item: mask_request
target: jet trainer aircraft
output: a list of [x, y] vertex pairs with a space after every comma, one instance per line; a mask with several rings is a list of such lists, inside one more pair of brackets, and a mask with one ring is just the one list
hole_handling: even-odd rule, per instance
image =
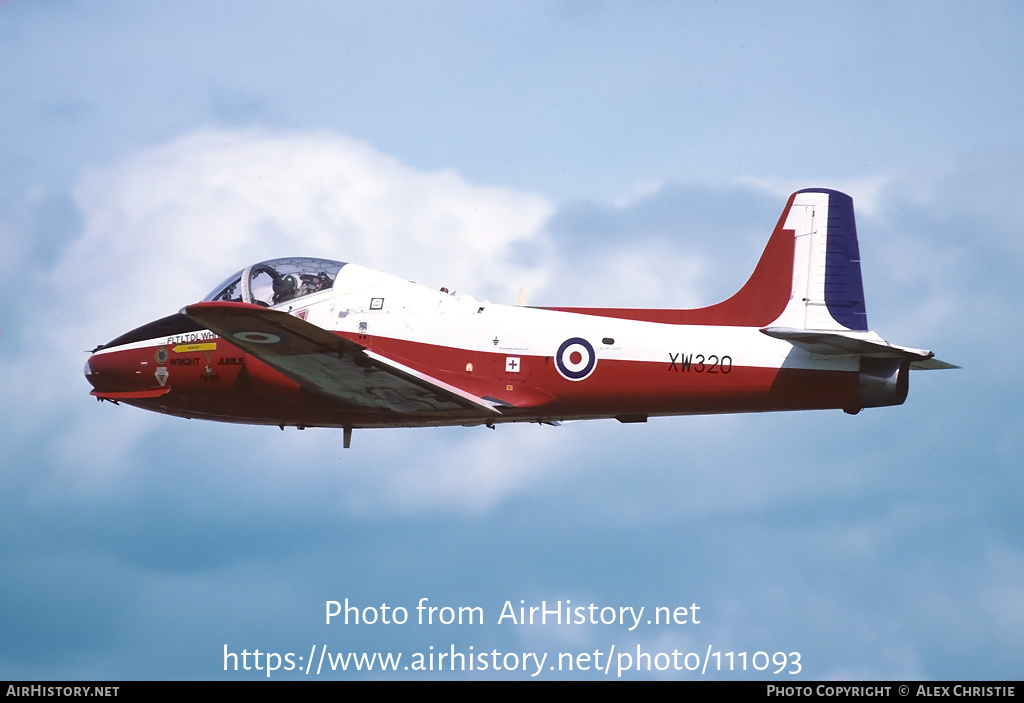
[[623, 422], [643, 422], [654, 416], [836, 408], [854, 414], [865, 408], [902, 404], [907, 396], [909, 369], [956, 369], [927, 351], [890, 344], [868, 329], [852, 198], [835, 190], [809, 189], [792, 194], [750, 279], [735, 295], [720, 303], [699, 309], [644, 309], [504, 306], [450, 295], [357, 265], [316, 258], [283, 258], [252, 264], [227, 279], [200, 302], [131, 331], [95, 349], [84, 370], [96, 397], [182, 417], [279, 426], [344, 428], [344, 446], [349, 447], [353, 428], [464, 425], [613, 418]]

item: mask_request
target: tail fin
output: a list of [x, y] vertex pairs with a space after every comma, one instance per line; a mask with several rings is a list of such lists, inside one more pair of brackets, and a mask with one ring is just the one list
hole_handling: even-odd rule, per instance
[[799, 191], [791, 196], [783, 229], [791, 231], [795, 239], [791, 296], [789, 302], [772, 327], [837, 331], [869, 331], [861, 273], [860, 258], [852, 197], [838, 191], [823, 189], [807, 189]]
[[891, 344], [869, 331], [861, 272], [860, 259], [852, 197], [840, 192], [826, 189], [805, 189], [792, 194], [777, 228], [793, 237], [792, 282], [790, 298], [778, 319], [760, 331], [768, 336], [785, 340], [812, 352], [825, 355], [860, 355], [860, 408], [903, 403], [907, 392], [906, 372], [909, 368], [928, 369], [959, 368], [934, 358], [934, 352]]
[[792, 194], [750, 278], [738, 292], [726, 300], [707, 307], [692, 309], [642, 309], [557, 307], [548, 309], [577, 313], [672, 324], [739, 326], [837, 332], [866, 332], [868, 328], [852, 199], [847, 194], [825, 189], [807, 189]]

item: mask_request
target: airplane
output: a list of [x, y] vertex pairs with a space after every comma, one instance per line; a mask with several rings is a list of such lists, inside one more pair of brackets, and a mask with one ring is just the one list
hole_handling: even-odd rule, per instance
[[644, 422], [655, 416], [823, 409], [859, 410], [903, 404], [907, 396], [910, 369], [957, 369], [929, 351], [890, 344], [868, 328], [852, 197], [831, 189], [804, 189], [791, 195], [750, 278], [735, 295], [718, 304], [694, 309], [650, 309], [508, 306], [449, 294], [351, 263], [308, 257], [282, 258], [255, 263], [228, 277], [201, 301], [128, 332], [94, 349], [84, 371], [96, 398], [181, 417], [263, 425], [343, 428], [343, 446], [350, 447], [353, 428], [479, 425], [526, 421], [555, 425], [572, 420], [612, 418], [624, 423]]

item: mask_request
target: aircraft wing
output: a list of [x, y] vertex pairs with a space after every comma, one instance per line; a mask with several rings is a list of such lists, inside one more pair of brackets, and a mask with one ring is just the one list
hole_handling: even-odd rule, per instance
[[500, 414], [495, 404], [367, 349], [359, 344], [284, 312], [246, 303], [214, 301], [194, 304], [182, 309], [183, 313], [239, 348], [316, 394], [365, 408], [384, 409], [402, 413], [437, 412], [470, 409]]
[[899, 346], [886, 342], [838, 332], [778, 327], [769, 327], [759, 330], [768, 336], [787, 341], [804, 348], [813, 353], [824, 355], [843, 355], [858, 354], [882, 357], [907, 358], [912, 359], [910, 367], [914, 369], [952, 369], [961, 367], [934, 358], [934, 353], [930, 351]]

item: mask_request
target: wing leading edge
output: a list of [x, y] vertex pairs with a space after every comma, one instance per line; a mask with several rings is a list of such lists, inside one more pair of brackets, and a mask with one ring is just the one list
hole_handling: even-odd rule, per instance
[[493, 403], [367, 349], [360, 344], [281, 311], [238, 302], [204, 302], [187, 306], [181, 312], [311, 392], [348, 404], [403, 413], [428, 413], [470, 410], [501, 414]]

